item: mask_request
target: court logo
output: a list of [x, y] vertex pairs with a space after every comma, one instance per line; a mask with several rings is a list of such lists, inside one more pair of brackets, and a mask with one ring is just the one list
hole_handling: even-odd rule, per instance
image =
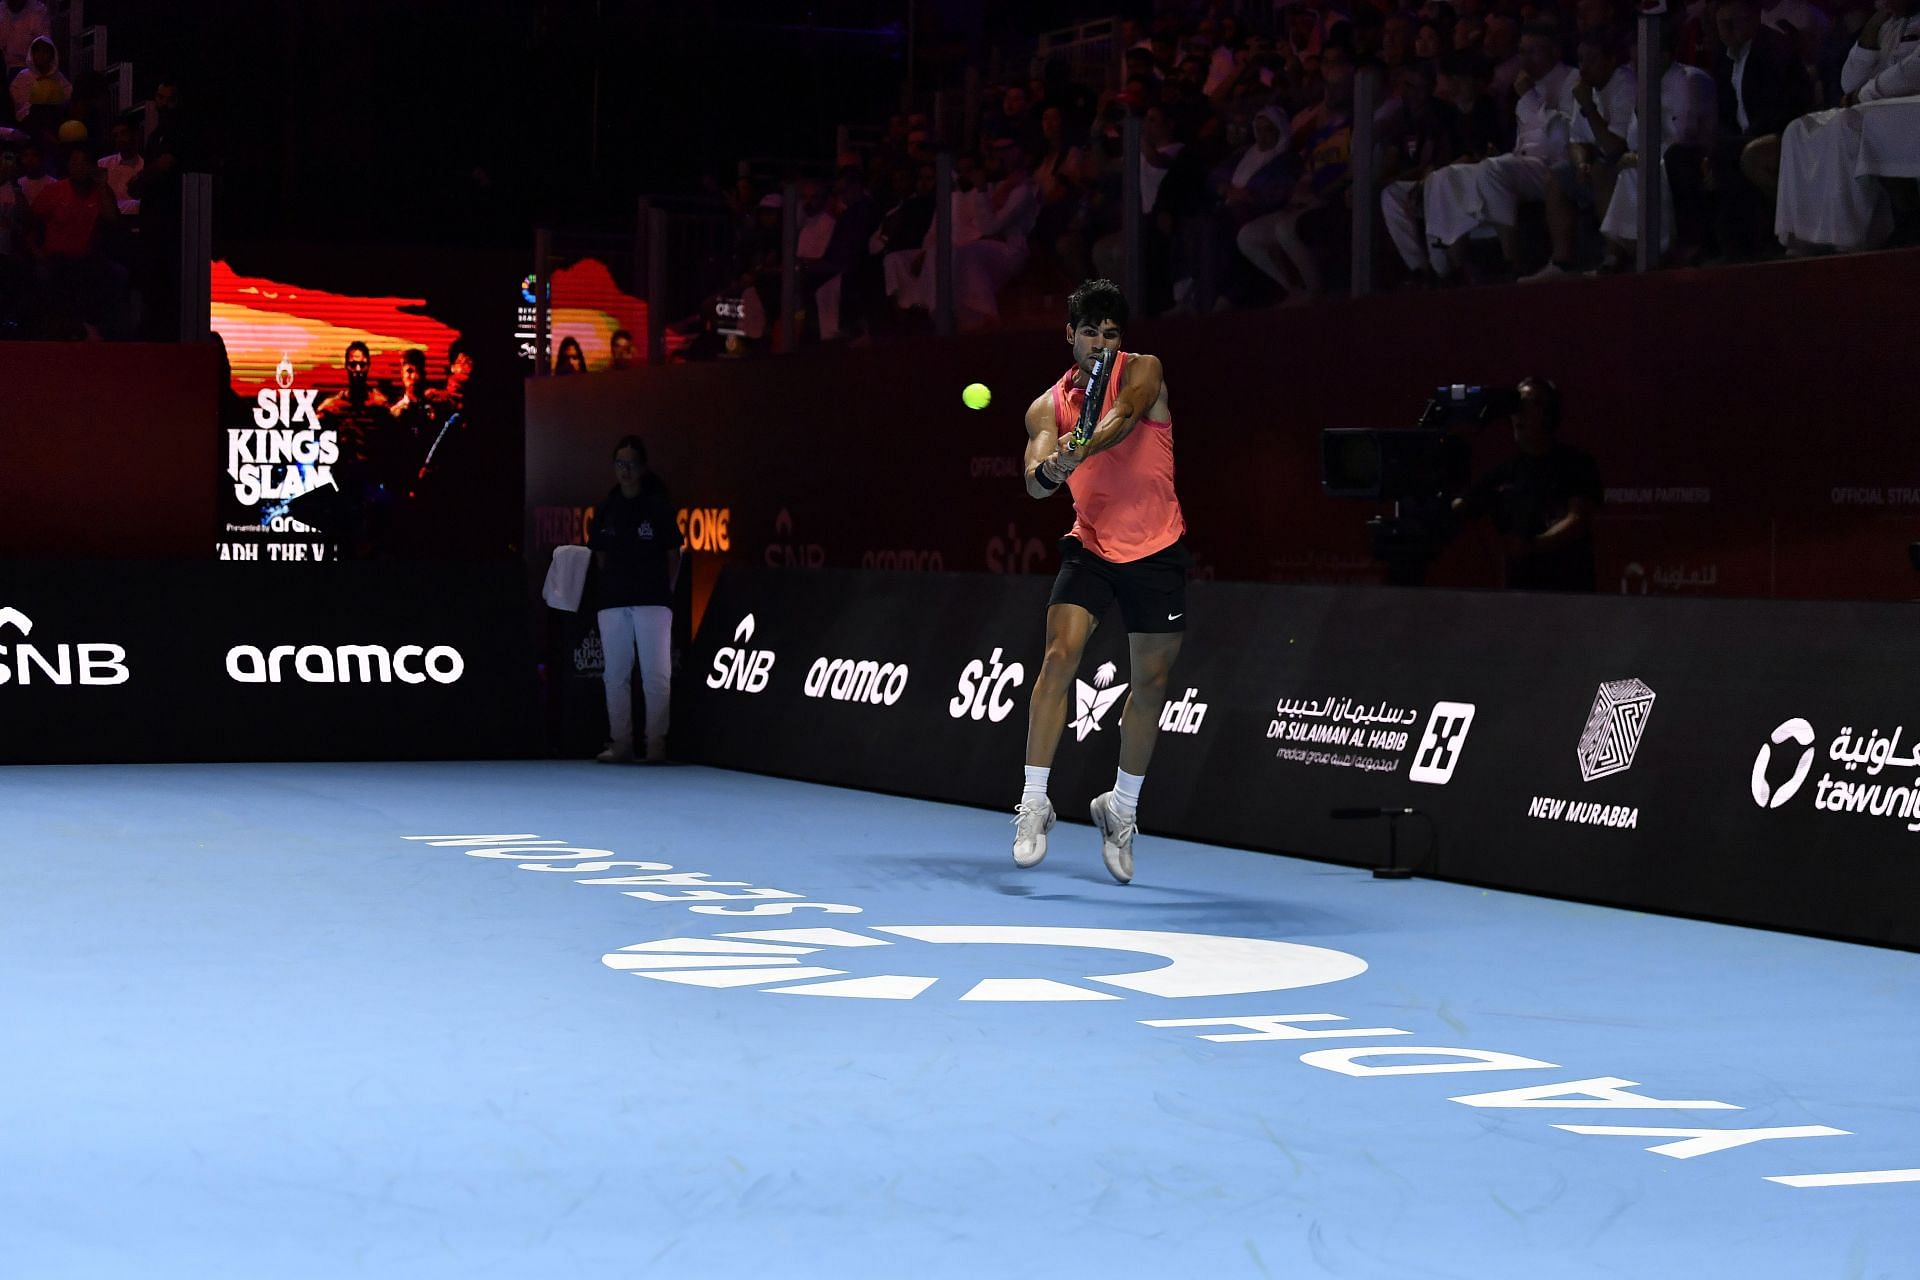
[[1076, 679], [1076, 717], [1070, 722], [1078, 742], [1084, 742], [1087, 737], [1101, 729], [1104, 718], [1128, 688], [1127, 683], [1111, 685], [1117, 673], [1116, 665], [1109, 661], [1098, 668], [1092, 685]]
[[776, 656], [771, 650], [754, 650], [749, 647], [755, 633], [756, 625], [754, 615], [748, 613], [737, 626], [733, 634], [733, 646], [722, 646], [716, 653], [706, 683], [708, 687], [716, 690], [729, 688], [749, 694], [765, 691]]
[[1166, 703], [1161, 714], [1158, 727], [1163, 732], [1186, 735], [1198, 735], [1209, 705], [1196, 700], [1198, 693], [1197, 688], [1188, 687], [1180, 700]]
[[1630, 769], [1645, 731], [1656, 694], [1638, 678], [1601, 683], [1579, 742], [1577, 752], [1583, 781], [1589, 782]]
[[251, 684], [282, 683], [287, 679], [283, 669], [290, 659], [293, 676], [305, 684], [358, 683], [391, 683], [397, 678], [402, 684], [419, 685], [430, 681], [445, 685], [457, 682], [464, 672], [464, 658], [449, 645], [432, 646], [406, 645], [392, 650], [376, 645], [342, 645], [331, 649], [320, 645], [277, 645], [266, 651], [250, 644], [231, 647], [226, 656], [226, 671], [234, 682]]
[[[119, 685], [128, 681], [131, 673], [126, 665], [126, 651], [121, 645], [104, 643], [59, 644], [52, 647], [51, 659], [46, 649], [31, 643], [22, 642], [10, 647], [0, 643], [0, 685], [12, 682], [25, 686], [39, 680], [56, 685], [69, 686], [75, 684], [95, 686]], [[0, 634], [11, 626], [23, 636], [31, 634], [35, 623], [17, 608], [0, 608]]]
[[859, 702], [891, 706], [897, 703], [905, 691], [909, 676], [909, 668], [906, 664], [880, 663], [870, 660], [832, 659], [821, 657], [809, 669], [803, 687], [805, 695], [812, 698], [827, 698], [842, 702]]
[[994, 723], [1002, 723], [1017, 707], [1008, 690], [1017, 689], [1024, 683], [1025, 671], [1022, 663], [1002, 664], [1002, 647], [996, 647], [986, 661], [975, 659], [966, 666], [960, 675], [956, 695], [947, 704], [950, 717], [957, 719], [969, 718], [975, 721], [987, 719]]
[[[939, 974], [871, 971], [921, 967], [895, 949], [899, 940], [942, 945], [1020, 945], [1131, 953], [1152, 958], [1152, 963], [1138, 970], [1088, 975], [1069, 982], [1034, 976], [976, 977], [958, 998], [962, 1002], [1073, 1002], [1121, 1000], [1127, 992], [1167, 998], [1213, 997], [1295, 989], [1343, 981], [1365, 972], [1368, 964], [1358, 956], [1324, 947], [1256, 938], [1122, 929], [1027, 926], [934, 925], [930, 926], [875, 926], [865, 933], [836, 928], [799, 928], [734, 932], [712, 937], [676, 937], [630, 945], [602, 956], [605, 967], [658, 981], [710, 988], [756, 987], [773, 994], [884, 1000], [912, 1000], [944, 980]], [[870, 972], [852, 975], [841, 966], [865, 968]]]
[[1475, 704], [1442, 701], [1436, 704], [1428, 719], [1414, 762], [1407, 775], [1411, 780], [1434, 784], [1447, 784], [1453, 775], [1475, 714]]
[[[1807, 778], [1815, 757], [1814, 732], [1809, 722], [1803, 718], [1795, 717], [1782, 722], [1771, 734], [1768, 742], [1762, 744], [1756, 756], [1751, 776], [1751, 790], [1755, 803], [1763, 808], [1778, 809], [1795, 795]], [[1773, 747], [1792, 741], [1803, 748], [1790, 779], [1777, 790], [1773, 787], [1769, 778]]]

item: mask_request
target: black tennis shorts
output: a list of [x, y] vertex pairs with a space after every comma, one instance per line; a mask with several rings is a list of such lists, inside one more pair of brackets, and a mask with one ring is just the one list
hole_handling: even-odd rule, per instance
[[1098, 621], [1117, 599], [1127, 633], [1172, 633], [1186, 630], [1185, 590], [1191, 558], [1183, 540], [1142, 559], [1122, 564], [1110, 562], [1087, 550], [1076, 537], [1061, 538], [1062, 563], [1048, 605], [1070, 604], [1086, 609]]

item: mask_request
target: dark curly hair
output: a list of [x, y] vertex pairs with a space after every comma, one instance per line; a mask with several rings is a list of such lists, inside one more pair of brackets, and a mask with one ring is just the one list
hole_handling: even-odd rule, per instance
[[1129, 317], [1129, 305], [1120, 287], [1108, 279], [1092, 279], [1083, 283], [1068, 297], [1068, 318], [1070, 326], [1075, 329], [1090, 324], [1097, 326], [1109, 320], [1122, 330], [1126, 329]]

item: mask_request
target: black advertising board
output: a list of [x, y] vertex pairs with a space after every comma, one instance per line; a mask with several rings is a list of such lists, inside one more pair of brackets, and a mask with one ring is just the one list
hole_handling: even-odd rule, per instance
[[[1313, 588], [1200, 582], [1189, 587], [1191, 627], [1173, 675], [1141, 807], [1143, 830], [1370, 866], [1385, 862], [1386, 822], [1334, 820], [1335, 808], [1416, 809], [1401, 822], [1400, 859], [1449, 878], [1601, 902], [1911, 946], [1920, 943], [1920, 924], [1905, 907], [1920, 889], [1920, 691], [1904, 677], [1916, 653], [1907, 606]], [[1019, 576], [727, 570], [685, 664], [674, 714], [676, 750], [712, 764], [1010, 810], [1019, 790], [1029, 694], [1042, 658], [1047, 580]], [[1091, 796], [1111, 786], [1130, 673], [1117, 614], [1097, 630], [1077, 674], [1050, 790], [1064, 817], [1083, 818]]]
[[308, 564], [299, 572], [209, 562], [0, 562], [0, 763], [486, 758], [530, 755], [537, 745], [533, 659], [525, 622], [524, 588], [517, 564]]

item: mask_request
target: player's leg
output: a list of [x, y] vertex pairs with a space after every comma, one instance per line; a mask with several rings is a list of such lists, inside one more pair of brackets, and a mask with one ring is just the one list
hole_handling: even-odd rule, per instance
[[1157, 736], [1172, 669], [1180, 650], [1186, 618], [1185, 586], [1187, 557], [1180, 543], [1145, 561], [1126, 567], [1118, 596], [1128, 632], [1131, 671], [1128, 700], [1122, 714], [1120, 759], [1114, 789], [1095, 798], [1090, 814], [1102, 837], [1102, 860], [1116, 880], [1126, 884], [1132, 877], [1132, 843], [1136, 828], [1139, 797]]
[[1088, 640], [1114, 596], [1110, 568], [1081, 548], [1075, 539], [1063, 540], [1063, 562], [1049, 600], [1043, 662], [1030, 693], [1028, 741], [1020, 804], [1016, 807], [1013, 855], [1016, 866], [1031, 867], [1044, 858], [1055, 813], [1047, 794], [1052, 760], [1066, 723], [1075, 675]]

